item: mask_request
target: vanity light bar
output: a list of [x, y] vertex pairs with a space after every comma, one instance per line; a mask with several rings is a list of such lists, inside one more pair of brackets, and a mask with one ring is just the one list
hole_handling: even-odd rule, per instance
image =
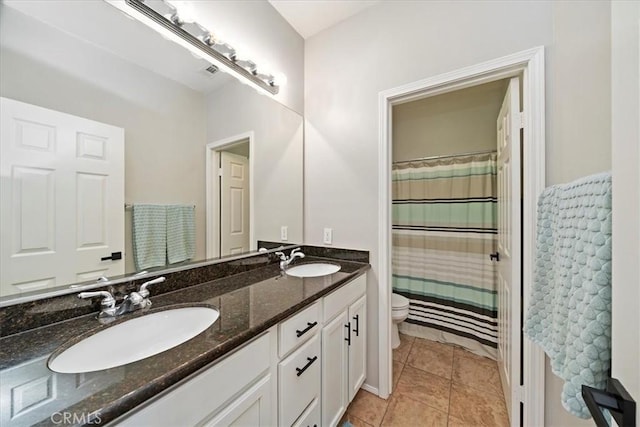
[[[274, 75], [259, 73], [255, 62], [248, 60], [242, 60], [236, 57], [235, 49], [225, 43], [218, 43], [213, 40], [209, 31], [197, 23], [182, 23], [179, 16], [176, 12], [167, 18], [149, 6], [145, 4], [144, 0], [125, 0], [126, 4], [186, 42], [208, 56], [208, 60], [212, 61], [220, 68], [242, 77], [248, 80], [259, 88], [275, 95], [279, 92], [279, 86], [274, 83]], [[163, 1], [157, 1], [158, 5], [175, 11], [174, 7]], [[201, 39], [188, 32], [185, 27], [200, 33]]]

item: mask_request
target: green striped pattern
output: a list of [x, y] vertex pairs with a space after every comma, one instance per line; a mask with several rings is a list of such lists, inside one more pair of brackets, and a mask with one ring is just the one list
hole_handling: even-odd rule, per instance
[[428, 296], [467, 304], [493, 311], [496, 306], [497, 291], [483, 289], [472, 286], [456, 283], [416, 277], [411, 277], [393, 274], [393, 282], [395, 290], [406, 292], [417, 295]]
[[[497, 221], [496, 154], [483, 154], [412, 162], [395, 165], [392, 172], [393, 206], [393, 241], [392, 274], [394, 290], [409, 297], [410, 303], [409, 321], [414, 324], [437, 328], [494, 346], [497, 341], [494, 323], [497, 307], [496, 266], [489, 260], [489, 253], [494, 252], [496, 245]], [[459, 314], [456, 320], [451, 320], [451, 309]], [[425, 310], [425, 300], [433, 303]], [[479, 331], [476, 338], [473, 330]], [[477, 326], [469, 327], [474, 321]]]
[[444, 203], [426, 203], [422, 204], [410, 203], [394, 203], [392, 209], [392, 216], [394, 219], [394, 225], [437, 226], [468, 227], [491, 229], [496, 229], [496, 213], [497, 203], [488, 201], [490, 202]]

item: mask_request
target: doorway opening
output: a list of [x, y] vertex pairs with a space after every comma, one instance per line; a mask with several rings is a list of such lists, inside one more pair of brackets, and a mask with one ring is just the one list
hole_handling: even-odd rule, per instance
[[[501, 249], [507, 256], [509, 266], [503, 269], [513, 291], [503, 300], [510, 319], [500, 319], [499, 323], [514, 325], [512, 333], [503, 336], [511, 354], [505, 374], [511, 389], [507, 401], [511, 401], [511, 425], [539, 425], [544, 423], [544, 356], [541, 350], [526, 340], [519, 341], [523, 309], [528, 306], [529, 289], [532, 283], [535, 218], [537, 197], [544, 188], [544, 49], [540, 47], [386, 91], [380, 94], [380, 218], [379, 299], [380, 303], [379, 326], [380, 384], [378, 394], [382, 397], [388, 397], [392, 385], [391, 330], [391, 300], [393, 279], [392, 258], [393, 239], [392, 230], [392, 169], [394, 134], [392, 113], [395, 106], [444, 94], [503, 81], [510, 81], [508, 92], [514, 100], [521, 95], [522, 103], [509, 101], [514, 112], [503, 124], [502, 134], [516, 135], [524, 141], [523, 145], [518, 141], [507, 149], [498, 145], [497, 168], [502, 168], [502, 179], [498, 178], [498, 187], [511, 188], [515, 191], [496, 209], [511, 220], [496, 227], [513, 233], [502, 233], [517, 239], [511, 239], [505, 251], [504, 241]], [[498, 139], [500, 142], [500, 121], [494, 120], [492, 125], [497, 127]], [[502, 285], [499, 277], [497, 288]], [[518, 77], [523, 84], [519, 88]], [[520, 366], [527, 367], [520, 372]], [[519, 130], [523, 122], [525, 128]], [[496, 333], [496, 341], [500, 340]]]
[[249, 132], [211, 143], [207, 145], [206, 186], [207, 197], [206, 204], [206, 249], [207, 257], [217, 257], [240, 254], [255, 249], [253, 222], [253, 158], [251, 154], [253, 150], [253, 133]]

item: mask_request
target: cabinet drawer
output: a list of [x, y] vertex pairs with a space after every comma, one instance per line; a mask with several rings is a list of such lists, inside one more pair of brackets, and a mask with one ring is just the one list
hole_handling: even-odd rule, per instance
[[366, 273], [357, 278], [335, 291], [331, 293], [324, 298], [324, 314], [323, 318], [325, 323], [329, 321], [358, 298], [366, 293]]
[[316, 333], [321, 327], [321, 320], [320, 300], [309, 307], [283, 322], [279, 326], [279, 356], [284, 357], [290, 351], [303, 342], [304, 342]]
[[119, 421], [118, 426], [125, 426], [138, 427], [142, 425], [153, 426], [163, 426], [196, 425], [201, 421], [219, 410], [221, 406], [230, 399], [241, 392], [261, 375], [268, 370], [270, 362], [270, 337], [268, 333], [256, 339], [208, 369], [183, 383], [179, 383], [176, 388], [124, 419]]
[[321, 427], [321, 420], [320, 403], [317, 397], [307, 408], [297, 421], [296, 421], [292, 427]]
[[278, 368], [279, 390], [279, 425], [290, 427], [312, 401], [320, 395], [321, 371], [321, 348], [319, 336], [316, 334], [292, 354], [279, 364]]

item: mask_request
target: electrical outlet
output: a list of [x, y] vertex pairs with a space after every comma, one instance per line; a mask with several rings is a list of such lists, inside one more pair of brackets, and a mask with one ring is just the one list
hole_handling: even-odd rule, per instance
[[286, 226], [281, 226], [281, 241], [287, 241], [288, 239], [288, 227]]
[[330, 228], [324, 228], [323, 236], [323, 240], [324, 244], [332, 244], [332, 229]]

